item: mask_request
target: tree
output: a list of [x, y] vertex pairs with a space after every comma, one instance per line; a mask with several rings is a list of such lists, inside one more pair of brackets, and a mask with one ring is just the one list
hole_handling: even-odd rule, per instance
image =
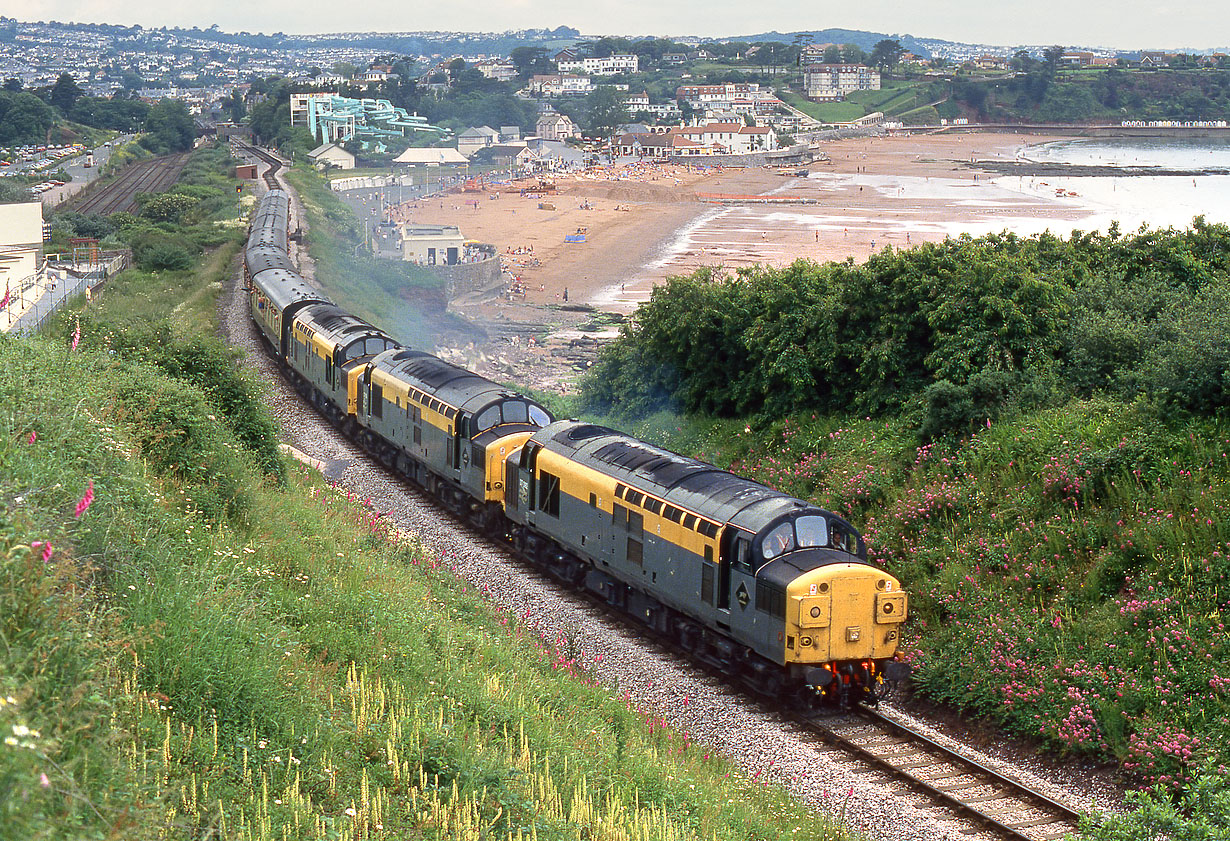
[[4, 91], [13, 92], [21, 92], [23, 89], [23, 85], [20, 79], [13, 77], [9, 77], [4, 81], [3, 88]]
[[1010, 60], [1009, 64], [1012, 70], [1018, 73], [1026, 73], [1033, 69], [1038, 63], [1026, 50], [1018, 50]]
[[55, 121], [55, 112], [42, 100], [30, 92], [12, 93], [0, 93], [0, 144], [27, 144], [45, 141], [48, 133]]
[[191, 115], [183, 102], [178, 100], [163, 99], [151, 108], [144, 125], [145, 134], [140, 141], [140, 145], [157, 154], [163, 154], [191, 149], [195, 138], [195, 128]]
[[237, 89], [232, 89], [231, 94], [222, 100], [222, 108], [227, 114], [231, 122], [238, 123], [246, 115], [246, 107], [242, 97]]
[[78, 98], [84, 95], [84, 91], [78, 86], [71, 74], [65, 72], [60, 75], [50, 91], [49, 100], [50, 104], [58, 108], [63, 114], [68, 115]]
[[589, 113], [589, 131], [593, 137], [611, 137], [619, 126], [628, 120], [627, 111], [618, 91], [612, 86], [605, 85], [598, 87], [586, 97], [586, 103]]
[[856, 64], [864, 64], [868, 58], [866, 54], [857, 44], [849, 43], [841, 46], [842, 54], [842, 58], [845, 63]]
[[889, 39], [883, 39], [875, 44], [868, 60], [870, 64], [878, 68], [883, 75], [888, 75], [900, 60], [905, 50], [897, 40]]
[[545, 48], [541, 47], [521, 46], [513, 49], [510, 53], [510, 59], [516, 68], [518, 75], [522, 79], [528, 79], [531, 75], [550, 73], [551, 65]]
[[824, 52], [823, 61], [827, 64], [838, 64], [842, 62], [842, 51], [840, 47], [836, 45], [829, 45]]

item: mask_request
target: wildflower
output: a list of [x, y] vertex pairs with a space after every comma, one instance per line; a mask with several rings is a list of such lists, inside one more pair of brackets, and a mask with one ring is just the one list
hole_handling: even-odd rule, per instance
[[40, 774], [40, 785], [44, 788], [50, 788], [50, 781], [48, 777], [45, 772]]
[[28, 444], [32, 445], [36, 442], [37, 438], [37, 431], [32, 430], [28, 438]]
[[71, 350], [75, 351], [80, 343], [81, 333], [79, 317], [76, 322], [71, 345]]
[[42, 549], [41, 558], [44, 563], [48, 562], [52, 556], [53, 550], [51, 542], [35, 541], [30, 544], [33, 549], [38, 549], [41, 545]]
[[75, 512], [75, 517], [80, 519], [93, 502], [94, 496], [93, 482], [91, 478], [89, 482], [86, 492], [76, 505]]

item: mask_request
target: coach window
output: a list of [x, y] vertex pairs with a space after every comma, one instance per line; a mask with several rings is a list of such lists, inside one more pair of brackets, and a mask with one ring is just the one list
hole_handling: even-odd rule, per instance
[[820, 516], [805, 516], [797, 519], [795, 525], [798, 543], [799, 547], [827, 547], [829, 543], [829, 537], [826, 519]]

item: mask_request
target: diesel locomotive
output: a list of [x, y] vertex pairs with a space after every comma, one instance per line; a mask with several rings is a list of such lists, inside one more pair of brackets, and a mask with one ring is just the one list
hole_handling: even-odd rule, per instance
[[453, 512], [489, 534], [505, 538], [523, 556], [571, 587], [587, 590], [612, 607], [679, 645], [697, 660], [764, 695], [802, 704], [876, 703], [883, 686], [904, 679], [909, 667], [898, 661], [899, 633], [908, 612], [908, 598], [897, 579], [868, 561], [865, 541], [854, 526], [838, 515], [752, 481], [604, 427], [572, 420], [557, 420], [535, 400], [421, 350], [407, 348], [377, 328], [347, 312], [301, 278], [287, 251], [291, 214], [288, 193], [273, 188], [257, 203], [243, 260], [250, 312], [269, 350], [298, 391], [329, 420], [391, 468], [427, 490]]

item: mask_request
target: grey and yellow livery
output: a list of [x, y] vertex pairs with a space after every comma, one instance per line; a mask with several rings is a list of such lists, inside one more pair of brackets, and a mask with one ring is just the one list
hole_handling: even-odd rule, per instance
[[343, 310], [304, 281], [287, 255], [289, 204], [286, 194], [273, 189], [258, 203], [244, 260], [251, 315], [285, 374], [318, 410], [390, 468], [421, 486], [457, 515], [493, 536], [506, 537], [521, 555], [569, 585], [586, 590], [686, 649], [691, 655], [764, 694], [811, 704], [822, 698], [839, 705], [876, 701], [881, 682], [901, 679], [909, 670], [896, 660], [900, 628], [909, 604], [898, 580], [868, 561], [865, 543], [856, 529], [840, 516], [715, 467], [650, 445], [615, 430], [575, 421], [554, 421], [541, 405], [526, 396], [423, 351], [406, 348], [374, 326]]
[[610, 604], [679, 642], [697, 657], [741, 677], [768, 694], [788, 693], [806, 687], [829, 695], [839, 703], [874, 699], [876, 685], [885, 677], [899, 680], [905, 667], [895, 662], [900, 626], [907, 616], [907, 598], [896, 579], [867, 561], [866, 545], [854, 526], [837, 515], [705, 463], [658, 448], [614, 430], [574, 421], [559, 421], [538, 431], [508, 460], [505, 511], [514, 528], [514, 542], [562, 578], [596, 592]]

